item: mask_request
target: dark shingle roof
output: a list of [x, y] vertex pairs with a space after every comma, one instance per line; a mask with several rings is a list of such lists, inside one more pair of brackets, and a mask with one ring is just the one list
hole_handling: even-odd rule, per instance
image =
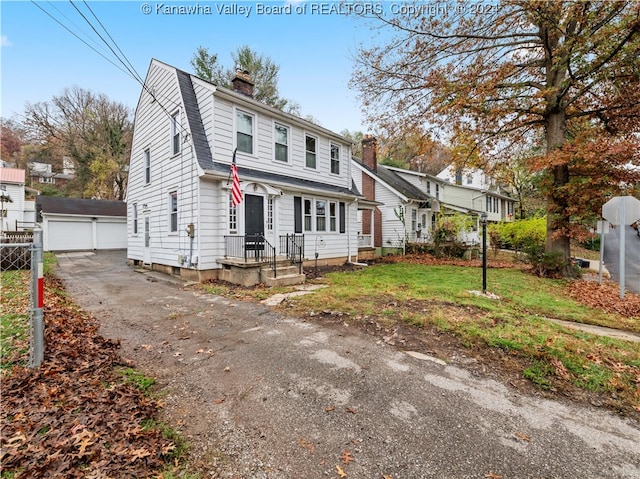
[[201, 116], [195, 92], [190, 74], [176, 68], [176, 71], [186, 115], [192, 137], [197, 160], [201, 168], [206, 169], [211, 169], [213, 164], [213, 160]]
[[36, 210], [40, 221], [42, 213], [94, 216], [115, 216], [126, 217], [127, 213], [126, 203], [122, 201], [104, 200], [82, 199], [46, 196], [40, 195], [36, 197]]
[[[282, 185], [282, 184], [296, 188], [305, 188], [322, 191], [332, 194], [338, 194], [361, 197], [361, 195], [353, 181], [351, 183], [351, 188], [330, 185], [322, 182], [309, 180], [268, 172], [242, 167], [238, 167], [238, 173], [241, 181], [251, 181], [256, 180], [276, 183]], [[213, 162], [213, 168], [209, 168], [208, 171], [219, 174], [228, 174], [231, 165], [217, 162]]]
[[424, 202], [432, 200], [434, 198], [422, 191], [417, 187], [412, 184], [393, 171], [387, 168], [383, 165], [377, 165], [377, 170], [375, 171], [370, 168], [359, 159], [354, 157], [353, 159], [361, 166], [371, 174], [378, 177], [382, 181], [383, 181], [393, 188], [398, 192], [410, 200], [414, 200]]

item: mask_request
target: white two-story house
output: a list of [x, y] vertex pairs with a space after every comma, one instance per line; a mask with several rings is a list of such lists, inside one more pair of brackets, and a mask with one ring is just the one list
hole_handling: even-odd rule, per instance
[[[136, 110], [127, 195], [128, 213], [128, 258], [138, 264], [196, 279], [223, 277], [230, 264], [262, 260], [271, 252], [279, 257], [297, 254], [304, 260], [318, 260], [319, 264], [338, 263], [357, 259], [357, 203], [362, 197], [352, 181], [349, 140], [320, 126], [253, 100], [253, 86], [247, 72], [238, 72], [231, 89], [222, 88], [154, 59], [150, 65]], [[231, 198], [231, 164], [235, 156], [243, 200], [235, 206]]]

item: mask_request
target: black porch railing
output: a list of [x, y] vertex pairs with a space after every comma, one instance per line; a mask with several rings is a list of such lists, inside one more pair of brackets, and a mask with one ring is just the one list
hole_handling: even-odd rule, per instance
[[241, 236], [236, 235], [230, 236], [225, 236], [225, 258], [243, 258], [245, 263], [252, 261], [259, 263], [267, 263], [274, 272], [274, 278], [277, 274], [276, 267], [276, 253], [275, 249], [265, 238], [263, 234], [252, 234]]
[[284, 254], [291, 262], [291, 264], [297, 264], [300, 275], [302, 272], [302, 266], [304, 255], [304, 235], [288, 234], [280, 236], [280, 254]]

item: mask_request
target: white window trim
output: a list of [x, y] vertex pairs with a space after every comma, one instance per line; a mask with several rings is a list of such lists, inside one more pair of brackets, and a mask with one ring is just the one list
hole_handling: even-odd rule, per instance
[[[150, 148], [146, 148], [143, 152], [144, 172], [144, 184], [147, 185], [151, 183], [151, 161]], [[148, 179], [147, 176], [147, 171], [148, 173]], [[173, 143], [173, 138], [172, 141]]]
[[132, 235], [136, 238], [139, 234], [139, 223], [138, 204], [136, 201], [132, 206], [132, 216], [133, 220], [132, 225]]
[[[330, 144], [329, 155], [330, 158], [329, 171], [330, 174], [336, 176], [340, 176], [341, 172], [342, 160], [342, 147], [340, 144], [331, 142]], [[331, 155], [332, 148], [335, 146], [338, 150], [338, 157], [337, 161], [338, 165], [338, 172], [336, 173], [332, 172], [334, 159]]]
[[[318, 171], [319, 169], [319, 137], [305, 131], [303, 135], [303, 150], [304, 154], [303, 159], [303, 165], [305, 169], [314, 171]], [[315, 145], [316, 149], [315, 154], [315, 167], [307, 166], [307, 161], [306, 157], [307, 153], [306, 146], [306, 137], [315, 138]]]
[[[170, 124], [170, 147], [171, 157], [179, 155], [182, 151], [182, 123], [181, 113], [180, 109], [174, 111], [171, 115]], [[174, 152], [174, 137], [177, 132], [178, 136], [178, 150]]]
[[[286, 164], [291, 164], [291, 154], [292, 144], [291, 146], [292, 138], [292, 130], [290, 126], [278, 121], [274, 120], [272, 127], [272, 143], [273, 153], [272, 158], [274, 162], [281, 165]], [[281, 161], [276, 158], [276, 126], [284, 127], [287, 131], [287, 157], [286, 161]]]
[[240, 150], [237, 151], [238, 154], [245, 155], [251, 157], [257, 157], [257, 140], [256, 142], [257, 122], [258, 118], [256, 114], [242, 108], [234, 106], [233, 113], [233, 140], [234, 150], [238, 147], [237, 141], [238, 127], [238, 120], [237, 122], [238, 113], [242, 113], [252, 117], [252, 153], [248, 153]]
[[[167, 209], [167, 231], [169, 236], [175, 236], [179, 234], [180, 224], [179, 226], [179, 221], [180, 197], [178, 188], [167, 189], [167, 202], [168, 200]], [[171, 218], [172, 214], [171, 205], [171, 197], [173, 193], [176, 193], [176, 230], [174, 231], [171, 230]]]

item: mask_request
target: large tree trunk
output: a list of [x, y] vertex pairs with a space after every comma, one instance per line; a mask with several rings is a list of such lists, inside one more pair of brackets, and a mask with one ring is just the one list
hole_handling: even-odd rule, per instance
[[[561, 190], [569, 181], [569, 168], [567, 164], [550, 166], [549, 172], [551, 183], [547, 196], [548, 207], [547, 212], [547, 229], [545, 247], [545, 252], [559, 254], [565, 265], [560, 272], [565, 276], [572, 276], [572, 270], [570, 263], [570, 238], [564, 233], [558, 234], [559, 231], [570, 225], [570, 216], [567, 212], [567, 199]], [[566, 130], [566, 118], [564, 110], [559, 110], [548, 115], [545, 129], [548, 154], [564, 145]]]

